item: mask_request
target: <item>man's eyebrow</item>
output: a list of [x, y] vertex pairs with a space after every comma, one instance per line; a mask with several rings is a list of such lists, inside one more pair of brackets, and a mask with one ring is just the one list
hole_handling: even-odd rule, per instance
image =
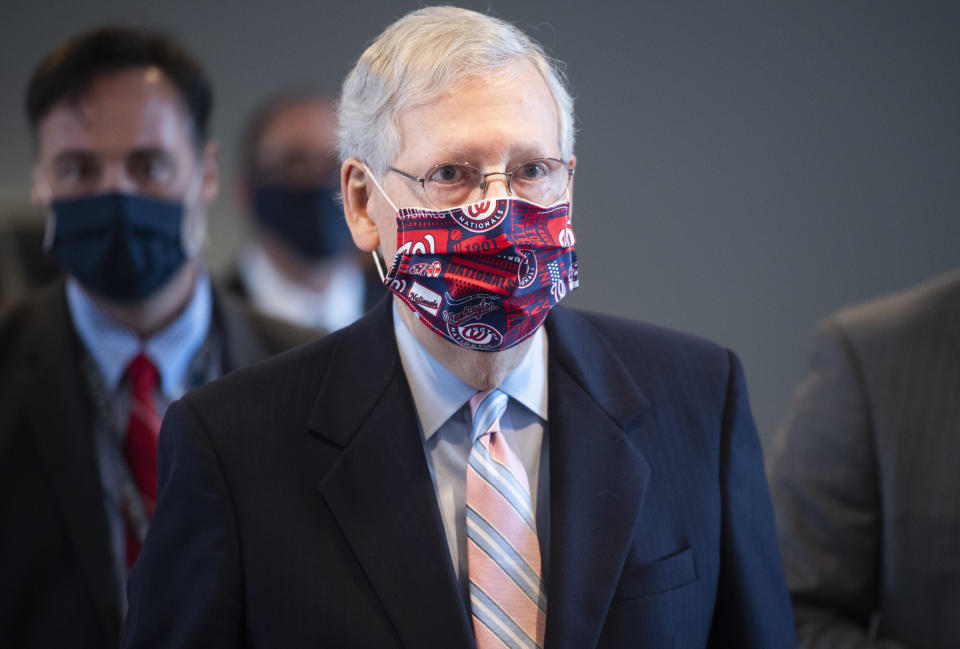
[[436, 161], [431, 164], [475, 162], [476, 154], [476, 149], [454, 147], [441, 149], [442, 152], [436, 157]]
[[141, 147], [136, 147], [126, 152], [125, 157], [166, 157], [171, 158], [173, 157], [170, 152], [162, 147], [156, 146], [145, 146]]
[[542, 146], [525, 145], [511, 150], [508, 159], [509, 161], [508, 166], [514, 166], [532, 160], [540, 158], [560, 157], [559, 150], [554, 151]]
[[[539, 143], [524, 143], [507, 148], [506, 155], [507, 165], [511, 166], [535, 159], [546, 157], [558, 157], [560, 153], [551, 150]], [[479, 148], [463, 147], [452, 147], [443, 149], [441, 154], [433, 164], [454, 163], [463, 163], [478, 164], [482, 153]]]
[[[57, 154], [53, 159], [53, 163], [70, 162], [80, 160], [101, 158], [104, 157], [101, 152], [85, 149], [68, 149]], [[172, 158], [171, 153], [162, 147], [156, 146], [145, 146], [131, 149], [124, 153], [124, 158], [137, 157], [163, 157]]]
[[79, 159], [87, 159], [99, 157], [96, 153], [90, 150], [80, 149], [68, 149], [57, 154], [53, 160], [54, 163], [69, 162], [75, 161]]

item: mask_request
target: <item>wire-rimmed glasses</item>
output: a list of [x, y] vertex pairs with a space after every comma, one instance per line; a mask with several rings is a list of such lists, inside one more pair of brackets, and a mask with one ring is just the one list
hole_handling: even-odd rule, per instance
[[443, 163], [433, 166], [420, 177], [392, 167], [388, 169], [420, 184], [428, 201], [437, 209], [446, 209], [479, 201], [484, 197], [489, 183], [487, 179], [492, 176], [504, 176], [509, 194], [541, 205], [551, 205], [565, 193], [575, 170], [561, 160], [553, 158], [537, 158], [520, 164], [510, 171], [486, 172], [469, 163]]

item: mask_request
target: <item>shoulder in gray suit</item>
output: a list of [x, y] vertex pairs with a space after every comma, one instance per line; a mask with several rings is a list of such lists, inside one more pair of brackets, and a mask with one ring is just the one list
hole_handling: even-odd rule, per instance
[[819, 326], [809, 372], [798, 388], [792, 410], [777, 435], [768, 468], [786, 574], [791, 593], [801, 648], [957, 648], [960, 636], [960, 346], [960, 272], [953, 272], [907, 291], [842, 311]]

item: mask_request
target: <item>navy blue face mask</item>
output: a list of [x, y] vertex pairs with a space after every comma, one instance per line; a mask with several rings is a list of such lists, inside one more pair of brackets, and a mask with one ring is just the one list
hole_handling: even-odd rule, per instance
[[258, 187], [254, 194], [254, 209], [259, 222], [306, 258], [312, 260], [317, 260], [335, 255], [349, 248], [352, 240], [340, 206], [334, 198], [335, 189], [325, 186], [315, 186], [302, 188], [276, 184], [266, 184]]
[[184, 216], [184, 208], [182, 203], [112, 192], [82, 198], [54, 201], [51, 206], [56, 221], [50, 253], [86, 288], [99, 295], [118, 302], [131, 302], [146, 298], [163, 286], [186, 261], [181, 232]]

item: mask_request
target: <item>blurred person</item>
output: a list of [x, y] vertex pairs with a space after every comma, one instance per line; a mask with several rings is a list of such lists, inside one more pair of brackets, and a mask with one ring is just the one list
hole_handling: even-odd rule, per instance
[[953, 272], [899, 293], [841, 311], [819, 324], [808, 374], [799, 385], [789, 414], [775, 438], [769, 472], [786, 575], [793, 602], [799, 645], [811, 649], [945, 649], [957, 647], [960, 630], [960, 478], [958, 471], [960, 404], [960, 272]]
[[60, 268], [54, 259], [43, 250], [44, 226], [43, 215], [31, 209], [14, 209], [0, 214], [0, 314], [18, 302], [31, 291], [48, 283], [60, 274]]
[[261, 312], [304, 326], [332, 332], [355, 321], [386, 292], [367, 256], [361, 256], [354, 246], [337, 195], [339, 191], [339, 163], [336, 153], [336, 112], [332, 101], [318, 92], [285, 93], [269, 101], [257, 111], [247, 127], [243, 148], [242, 196], [245, 208], [252, 218], [252, 236], [226, 285]]
[[301, 332], [254, 314], [217, 294], [201, 255], [207, 209], [219, 190], [216, 148], [208, 133], [213, 91], [206, 74], [188, 52], [158, 32], [106, 26], [65, 41], [41, 61], [28, 82], [26, 107], [35, 142], [32, 198], [48, 210], [46, 245], [65, 271], [65, 277], [16, 306], [0, 324], [0, 642], [3, 647], [116, 647], [125, 606], [124, 586], [128, 570], [138, 553], [155, 506], [157, 433], [165, 406], [200, 384], [305, 339]]
[[739, 363], [731, 352], [702, 340], [661, 328], [554, 306], [580, 283], [570, 211], [574, 170], [572, 101], [555, 66], [525, 34], [507, 22], [460, 8], [434, 7], [411, 12], [387, 28], [364, 53], [344, 83], [339, 110], [342, 194], [353, 241], [365, 252], [383, 252], [391, 295], [357, 322], [310, 345], [194, 392], [169, 409], [161, 438], [161, 495], [151, 531], [129, 583], [131, 607], [121, 646], [140, 647], [642, 647], [792, 648], [793, 628], [758, 441]]

